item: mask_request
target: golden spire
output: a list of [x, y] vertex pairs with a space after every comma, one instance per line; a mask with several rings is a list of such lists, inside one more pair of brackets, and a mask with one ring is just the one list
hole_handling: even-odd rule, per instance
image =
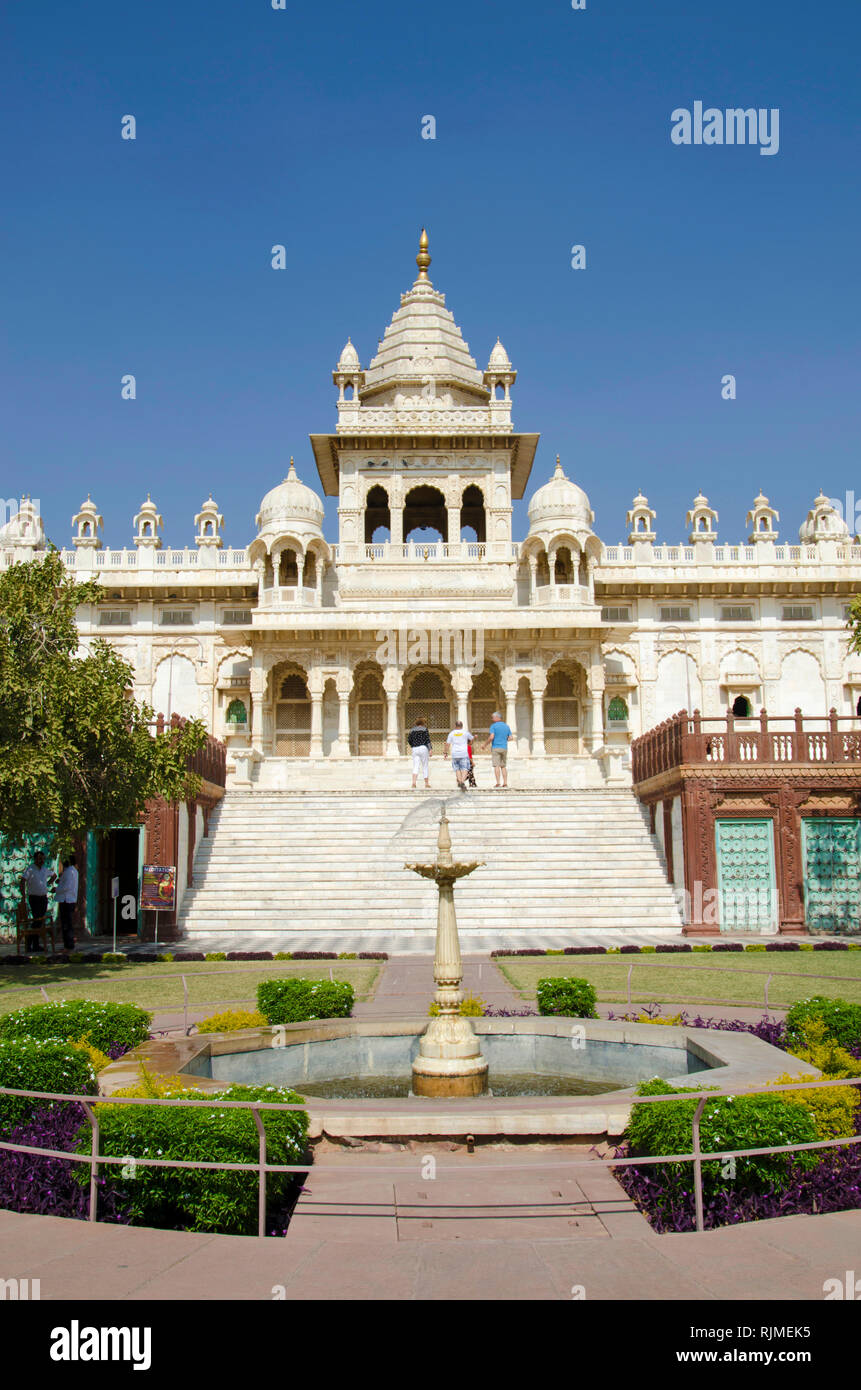
[[426, 230], [423, 227], [420, 238], [420, 248], [419, 253], [416, 258], [416, 262], [419, 268], [419, 274], [417, 278], [417, 282], [429, 282], [427, 270], [431, 262], [431, 258], [428, 252], [428, 238]]

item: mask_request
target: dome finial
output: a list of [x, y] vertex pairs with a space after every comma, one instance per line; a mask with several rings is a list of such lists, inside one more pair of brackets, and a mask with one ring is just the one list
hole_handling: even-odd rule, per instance
[[554, 476], [559, 477], [565, 477], [564, 472], [562, 468], [560, 456], [561, 455], [557, 454], [556, 459], [556, 468]]
[[290, 458], [290, 463], [287, 478], [288, 480], [296, 478], [296, 474], [295, 469], [293, 455]]
[[419, 253], [416, 258], [416, 262], [419, 269], [419, 274], [417, 278], [417, 282], [429, 282], [427, 270], [432, 261], [428, 251], [429, 240], [426, 230], [423, 227], [420, 238], [420, 246]]

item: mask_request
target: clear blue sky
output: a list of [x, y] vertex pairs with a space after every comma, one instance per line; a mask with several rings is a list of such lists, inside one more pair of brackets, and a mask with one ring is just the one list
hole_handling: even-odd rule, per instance
[[[739, 540], [751, 499], [761, 485], [780, 511], [782, 539], [793, 539], [816, 490], [861, 496], [859, 457], [859, 79], [861, 8], [850, 0], [589, 0], [581, 13], [564, 0], [298, 4], [276, 12], [268, 0], [91, 0], [87, 2], [10, 5], [2, 21], [3, 216], [0, 237], [3, 295], [1, 496], [38, 495], [50, 535], [67, 543], [71, 516], [89, 490], [105, 516], [107, 544], [130, 544], [133, 515], [148, 490], [163, 512], [168, 543], [191, 544], [194, 514], [211, 488], [226, 518], [228, 543], [247, 543], [260, 496], [284, 475], [291, 453], [304, 480], [319, 487], [307, 434], [335, 428], [333, 366], [349, 333], [365, 365], [413, 275], [420, 226], [430, 230], [432, 273], [482, 369], [498, 333], [517, 368], [514, 425], [542, 436], [528, 492], [548, 478], [556, 453], [591, 498], [603, 540], [619, 540], [633, 492], [642, 487], [658, 511], [660, 538], [678, 540], [692, 496], [701, 487], [719, 511], [721, 539]], [[700, 100], [707, 106], [780, 108], [780, 150], [771, 158], [750, 147], [672, 145], [670, 112]], [[122, 374], [136, 374], [137, 401], [120, 400]], [[287, 271], [270, 269], [272, 244], [287, 245]], [[571, 244], [586, 244], [587, 270], [570, 269]], [[722, 374], [737, 376], [737, 401], [721, 400]], [[136, 116], [137, 141], [120, 140], [121, 117]], [[436, 116], [437, 140], [420, 139], [424, 114]]]

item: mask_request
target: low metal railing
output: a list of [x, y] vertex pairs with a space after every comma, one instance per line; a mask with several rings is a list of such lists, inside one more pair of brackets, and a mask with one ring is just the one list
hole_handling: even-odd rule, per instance
[[[257, 1173], [258, 1186], [258, 1237], [265, 1237], [266, 1213], [266, 1179], [269, 1173], [307, 1174], [310, 1162], [277, 1166], [268, 1162], [265, 1130], [260, 1111], [307, 1111], [308, 1104], [249, 1101], [162, 1099], [139, 1097], [95, 1097], [0, 1087], [0, 1095], [81, 1104], [91, 1128], [90, 1155], [1, 1141], [0, 1150], [86, 1163], [90, 1166], [88, 1221], [96, 1222], [98, 1210], [97, 1174], [101, 1166], [134, 1164], [138, 1166]], [[258, 1135], [258, 1162], [242, 1163], [143, 1158], [132, 1155], [114, 1156], [101, 1154], [98, 1105], [134, 1105], [178, 1107], [191, 1105], [251, 1110]], [[861, 1135], [806, 1143], [745, 1149], [702, 1150], [700, 1131], [701, 1116], [708, 1101], [765, 1093], [763, 1089], [753, 1088], [743, 1091], [736, 1087], [732, 1091], [712, 1089], [648, 1097], [638, 1096], [626, 1097], [627, 1105], [656, 1104], [682, 1099], [698, 1101], [692, 1120], [692, 1151], [681, 1154], [619, 1158], [611, 1156], [566, 1160], [566, 1166], [593, 1166], [597, 1162], [606, 1167], [644, 1166], [683, 1162], [693, 1162], [696, 1230], [704, 1231], [704, 1208], [702, 1178], [702, 1163], [736, 1158], [852, 1146], [861, 1143]], [[861, 1078], [831, 1079], [769, 1085], [767, 1094], [861, 1084]], [[560, 1165], [492, 1164], [492, 1171], [535, 1171], [536, 1166], [556, 1167]], [[415, 1176], [415, 1167], [374, 1168], [375, 1175], [384, 1172]], [[387, 1109], [387, 1115], [416, 1114], [415, 1109]], [[356, 1170], [355, 1176], [367, 1179], [367, 1171]]]

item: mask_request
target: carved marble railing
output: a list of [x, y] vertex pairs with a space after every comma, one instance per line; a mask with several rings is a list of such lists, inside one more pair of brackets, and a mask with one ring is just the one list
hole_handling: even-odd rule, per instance
[[258, 606], [260, 610], [269, 610], [285, 608], [308, 607], [322, 607], [322, 596], [319, 589], [307, 587], [289, 586], [278, 586], [264, 590]]
[[644, 558], [636, 558], [634, 545], [620, 545], [604, 546], [600, 563], [605, 566], [622, 564], [634, 566], [691, 564], [696, 565], [726, 564], [731, 565], [762, 566], [786, 564], [816, 564], [861, 561], [861, 545], [842, 542], [835, 545], [833, 553], [826, 554], [819, 546], [807, 544], [768, 545], [750, 544], [702, 546], [686, 545], [653, 545], [643, 552]]
[[589, 587], [568, 583], [549, 584], [536, 586], [531, 601], [532, 606], [541, 607], [552, 606], [558, 604], [570, 607], [580, 607], [593, 604], [593, 600]]
[[332, 547], [335, 564], [350, 564], [368, 562], [400, 563], [439, 562], [452, 561], [456, 562], [492, 560], [507, 561], [517, 558], [518, 547], [511, 542], [501, 541], [488, 543], [468, 541], [449, 542], [415, 542], [395, 543], [387, 541], [377, 543], [340, 545]]

